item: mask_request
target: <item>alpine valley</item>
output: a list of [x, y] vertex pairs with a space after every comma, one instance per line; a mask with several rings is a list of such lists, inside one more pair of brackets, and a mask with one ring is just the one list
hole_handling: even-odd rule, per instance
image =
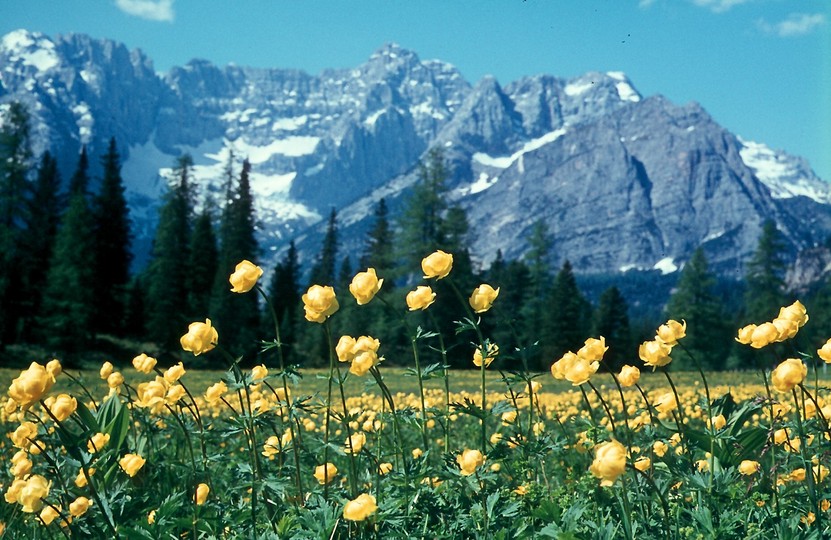
[[330, 208], [337, 208], [342, 253], [360, 253], [376, 202], [385, 197], [393, 216], [418, 176], [416, 166], [430, 148], [441, 147], [450, 167], [450, 197], [467, 211], [473, 238], [470, 253], [484, 269], [500, 250], [507, 260], [523, 256], [532, 224], [544, 219], [552, 236], [553, 266], [567, 260], [584, 276], [648, 271], [656, 276], [673, 273], [702, 245], [713, 268], [724, 277], [738, 277], [755, 248], [764, 221], [774, 220], [786, 243], [790, 259], [824, 244], [831, 230], [831, 191], [804, 159], [740, 138], [722, 127], [696, 102], [678, 106], [659, 95], [643, 97], [623, 72], [590, 72], [570, 80], [551, 75], [531, 76], [503, 85], [489, 76], [472, 85], [450, 63], [424, 59], [394, 44], [384, 45], [359, 66], [312, 75], [296, 70], [217, 66], [200, 59], [159, 74], [148, 57], [117, 42], [75, 34], [52, 37], [19, 29], [2, 37], [0, 44], [0, 108], [15, 100], [25, 102], [31, 114], [36, 156], [48, 148], [56, 155], [65, 179], [70, 177], [82, 144], [93, 157], [104, 154], [110, 137], [116, 137], [134, 227], [137, 262], [146, 261], [160, 200], [176, 157], [190, 153], [200, 190], [219, 191], [230, 154], [251, 161], [263, 264], [269, 268], [291, 239], [296, 239], [302, 263], [315, 257]]

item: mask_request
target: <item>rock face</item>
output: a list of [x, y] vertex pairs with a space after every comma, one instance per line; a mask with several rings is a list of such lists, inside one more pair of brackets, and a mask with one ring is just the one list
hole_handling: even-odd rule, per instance
[[141, 262], [153, 233], [156, 209], [170, 167], [181, 153], [192, 154], [196, 179], [205, 192], [218, 190], [230, 155], [251, 160], [265, 264], [292, 238], [298, 239], [303, 259], [317, 252], [324, 217], [332, 206], [338, 208], [344, 252], [361, 247], [372, 205], [384, 196], [395, 211], [415, 180], [418, 161], [430, 147], [442, 147], [451, 169], [451, 197], [467, 210], [474, 237], [472, 254], [485, 267], [500, 249], [508, 259], [525, 254], [527, 233], [538, 219], [546, 221], [554, 243], [554, 265], [568, 258], [579, 273], [611, 274], [635, 269], [671, 272], [681, 267], [696, 247], [703, 245], [715, 269], [735, 276], [753, 251], [764, 220], [773, 219], [785, 237], [791, 255], [824, 242], [831, 229], [831, 192], [803, 160], [736, 137], [718, 125], [697, 103], [677, 106], [660, 96], [642, 97], [622, 72], [590, 73], [569, 80], [547, 75], [524, 78], [504, 86], [490, 76], [471, 86], [451, 64], [424, 59], [394, 44], [382, 46], [362, 66], [312, 75], [296, 70], [219, 67], [200, 59], [158, 75], [147, 57], [114, 42], [76, 34], [54, 38], [19, 29], [0, 40], [0, 108], [17, 99], [29, 105], [37, 153], [49, 148], [57, 155], [66, 179], [72, 173], [80, 145], [87, 144], [92, 155], [101, 155], [113, 135], [119, 144]]

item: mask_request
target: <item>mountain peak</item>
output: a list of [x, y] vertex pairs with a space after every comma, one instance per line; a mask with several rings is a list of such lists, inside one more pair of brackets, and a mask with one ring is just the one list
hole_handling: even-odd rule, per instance
[[34, 68], [38, 71], [46, 71], [57, 66], [60, 62], [56, 49], [55, 44], [50, 38], [39, 32], [33, 32], [23, 29], [19, 29], [5, 34], [0, 42], [0, 47], [7, 57], [11, 64], [20, 63]]

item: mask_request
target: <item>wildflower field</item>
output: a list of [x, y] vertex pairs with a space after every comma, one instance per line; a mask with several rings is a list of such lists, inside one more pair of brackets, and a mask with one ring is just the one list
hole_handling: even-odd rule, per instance
[[[668, 320], [621, 371], [606, 371], [603, 358], [608, 346], [603, 336], [587, 337], [583, 347], [552, 361], [550, 373], [496, 371], [490, 364], [499, 355], [522, 357], [522, 350], [503, 350], [484, 333], [481, 324], [500, 292], [484, 283], [471, 292], [458, 290], [452, 282], [453, 255], [437, 251], [422, 261], [425, 282], [407, 295], [406, 306], [389, 306], [391, 315], [406, 319], [407, 311], [428, 311], [436, 296], [429, 284], [445, 278], [460, 301], [456, 332], [470, 338], [472, 371], [450, 371], [442, 335], [427, 328], [407, 326], [413, 350], [410, 368], [389, 368], [383, 363], [384, 346], [368, 327], [362, 336], [332, 336], [328, 318], [338, 316], [339, 302], [371, 303], [384, 283], [371, 268], [357, 274], [349, 288], [352, 297], [338, 299], [331, 287], [312, 285], [303, 297], [307, 322], [318, 325], [329, 349], [329, 369], [303, 370], [284, 364], [280, 331], [261, 348], [276, 354], [276, 363], [242, 370], [239, 358], [222, 347], [222, 332], [205, 319], [182, 329], [181, 346], [188, 354], [224, 356], [227, 371], [190, 371], [187, 360], [167, 367], [138, 350], [129, 369], [119, 370], [107, 361], [97, 372], [64, 370], [58, 360], [34, 363], [22, 372], [0, 371], [0, 381], [8, 390], [0, 418], [5, 437], [0, 442], [3, 470], [0, 474], [0, 536], [7, 538], [640, 538], [827, 538], [831, 533], [831, 480], [828, 476], [831, 430], [825, 362], [831, 361], [831, 345], [776, 358], [772, 344], [784, 350], [810, 318], [799, 301], [783, 307], [775, 318], [736, 330], [736, 338], [773, 368], [725, 373], [671, 372], [673, 350], [683, 350], [687, 323]], [[258, 282], [263, 270], [244, 260], [230, 277], [231, 294], [258, 294], [269, 301]], [[431, 347], [445, 361], [424, 365], [422, 352]]]

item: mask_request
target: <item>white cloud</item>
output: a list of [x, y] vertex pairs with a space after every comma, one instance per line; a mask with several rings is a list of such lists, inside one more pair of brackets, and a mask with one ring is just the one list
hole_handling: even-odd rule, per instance
[[173, 8], [173, 4], [174, 0], [115, 0], [115, 5], [121, 10], [129, 15], [153, 21], [173, 22], [175, 16]]
[[757, 24], [762, 31], [769, 34], [773, 34], [782, 37], [791, 37], [805, 35], [810, 33], [827, 22], [825, 15], [820, 13], [813, 14], [799, 13], [790, 13], [787, 18], [777, 23], [771, 24], [761, 18]]
[[644, 9], [648, 8], [656, 2], [656, 0], [639, 0], [638, 5], [639, 8]]
[[692, 0], [695, 5], [706, 8], [715, 13], [722, 13], [727, 11], [733, 7], [750, 1], [752, 0]]

